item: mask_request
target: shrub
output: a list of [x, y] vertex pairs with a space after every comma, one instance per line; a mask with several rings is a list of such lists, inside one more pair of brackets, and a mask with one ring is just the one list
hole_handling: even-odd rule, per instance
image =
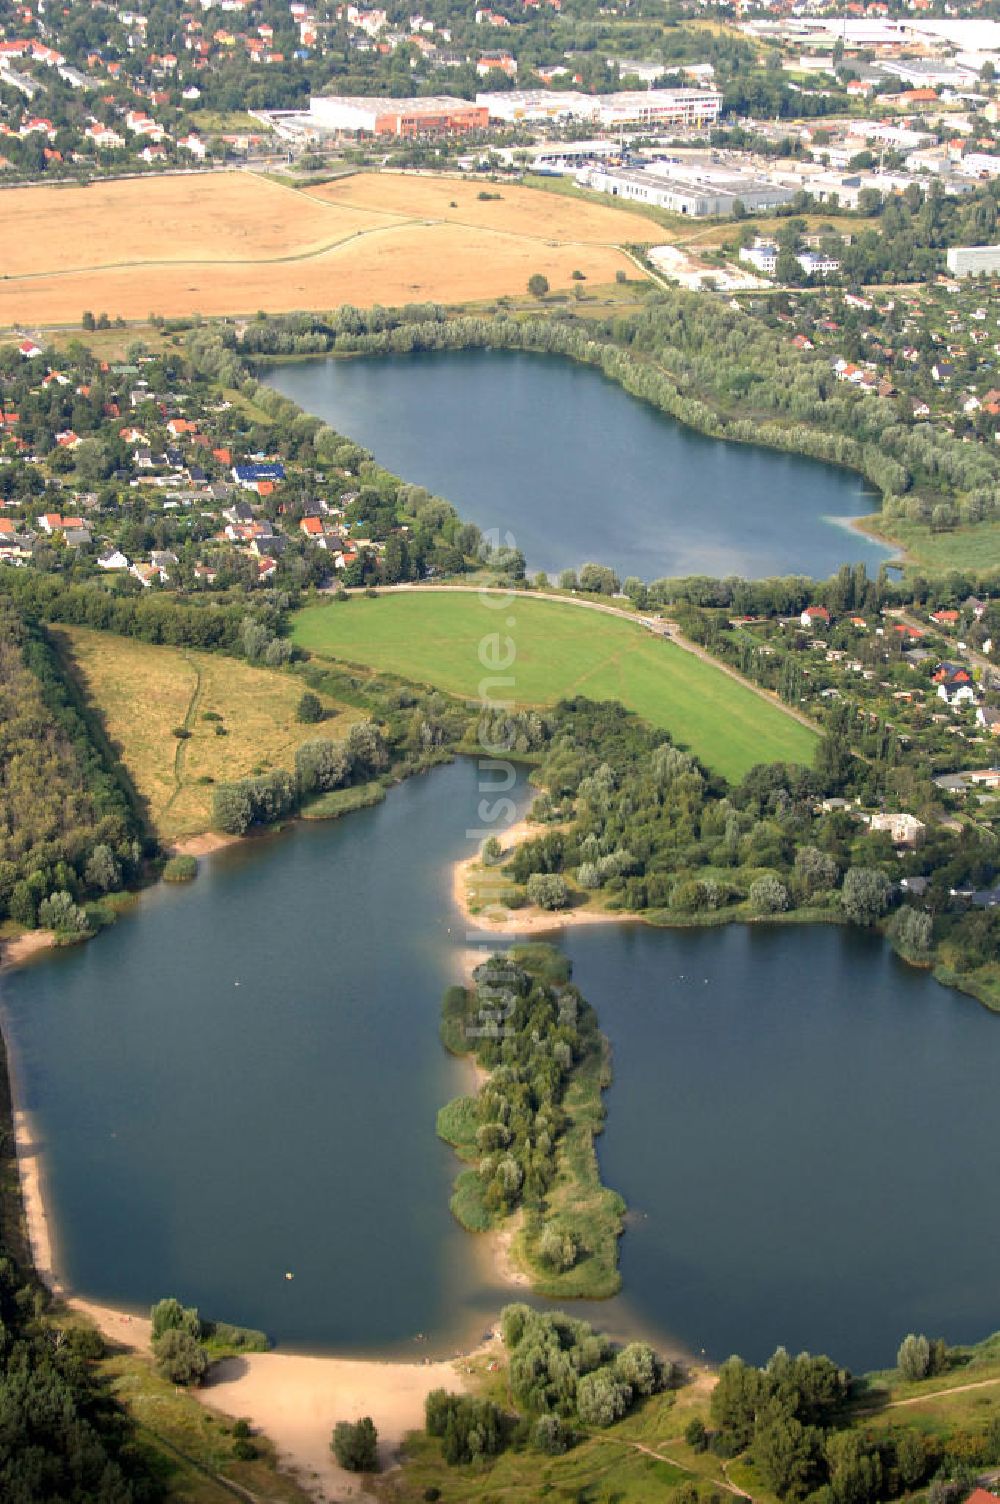
[[550, 285], [548, 279], [542, 274], [536, 273], [529, 278], [527, 286], [529, 294], [534, 297], [541, 299], [549, 292]]
[[179, 740], [185, 740], [191, 738], [191, 731], [182, 725], [177, 727], [173, 728], [172, 734]]
[[707, 1449], [708, 1441], [708, 1434], [703, 1421], [696, 1417], [689, 1421], [684, 1431], [684, 1441], [697, 1453], [702, 1453]]
[[334, 1429], [331, 1446], [339, 1465], [352, 1472], [376, 1472], [379, 1467], [377, 1444], [377, 1431], [370, 1417], [363, 1417], [355, 1423], [338, 1421]]
[[320, 699], [314, 692], [307, 690], [301, 696], [296, 711], [296, 717], [299, 722], [311, 724], [319, 722], [323, 719], [323, 708]]
[[259, 1449], [253, 1442], [243, 1437], [237, 1437], [234, 1441], [232, 1451], [234, 1458], [241, 1461], [253, 1461], [259, 1456]]
[[193, 856], [187, 855], [175, 855], [168, 859], [163, 870], [163, 879], [168, 882], [179, 883], [191, 881], [196, 877], [198, 868], [197, 860]]
[[537, 1421], [532, 1434], [533, 1443], [541, 1451], [549, 1455], [560, 1455], [566, 1451], [569, 1443], [569, 1436], [566, 1427], [560, 1418], [554, 1415], [544, 1415]]

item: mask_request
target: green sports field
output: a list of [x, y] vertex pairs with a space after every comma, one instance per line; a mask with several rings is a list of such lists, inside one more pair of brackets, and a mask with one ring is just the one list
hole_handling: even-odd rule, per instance
[[[569, 696], [584, 695], [595, 700], [617, 700], [671, 734], [674, 739], [733, 782], [756, 763], [774, 761], [811, 762], [816, 738], [807, 728], [719, 670], [629, 621], [578, 607], [524, 597], [489, 597], [489, 606], [478, 594], [432, 592], [352, 598], [305, 608], [293, 620], [294, 642], [312, 653], [396, 674], [467, 699], [509, 700], [520, 706], [543, 706]], [[512, 653], [513, 662], [501, 671], [491, 666]]]

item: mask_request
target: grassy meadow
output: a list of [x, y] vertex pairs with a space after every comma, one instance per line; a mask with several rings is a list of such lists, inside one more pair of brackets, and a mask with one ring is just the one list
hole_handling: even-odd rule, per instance
[[[319, 731], [295, 720], [303, 685], [293, 674], [252, 666], [225, 656], [149, 644], [74, 626], [54, 634], [121, 759], [158, 837], [168, 843], [208, 831], [214, 784], [292, 764], [296, 747]], [[360, 713], [322, 696], [328, 716], [321, 733], [342, 736]], [[185, 739], [173, 734], [182, 727], [190, 733]]]
[[[816, 739], [806, 727], [728, 675], [627, 620], [571, 605], [514, 596], [503, 610], [471, 593], [430, 593], [363, 597], [304, 608], [294, 619], [294, 642], [312, 653], [393, 673], [464, 698], [509, 699], [519, 706], [542, 706], [579, 694], [595, 700], [617, 700], [661, 728], [727, 779], [738, 780], [756, 763], [780, 760], [809, 763]], [[491, 652], [501, 659], [509, 651], [516, 653], [509, 669], [489, 670]]]

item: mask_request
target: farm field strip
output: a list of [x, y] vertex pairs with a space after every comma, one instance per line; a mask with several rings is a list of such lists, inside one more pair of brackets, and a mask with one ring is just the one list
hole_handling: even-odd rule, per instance
[[[363, 597], [303, 609], [293, 621], [293, 640], [312, 653], [392, 673], [468, 699], [481, 697], [483, 680], [494, 681], [490, 696], [522, 706], [543, 706], [574, 695], [617, 700], [669, 733], [722, 775], [737, 781], [754, 763], [777, 760], [810, 763], [815, 745], [815, 734], [737, 680], [634, 623], [576, 606], [514, 596], [505, 610], [487, 609], [475, 594], [443, 591], [435, 593], [391, 594], [375, 600]], [[493, 672], [483, 666], [481, 645], [496, 634], [500, 642], [487, 650], [502, 659], [513, 651], [511, 667]]]

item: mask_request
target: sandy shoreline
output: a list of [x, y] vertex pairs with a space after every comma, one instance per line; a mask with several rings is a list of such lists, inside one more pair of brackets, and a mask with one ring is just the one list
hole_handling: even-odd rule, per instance
[[[476, 930], [500, 937], [512, 937], [551, 934], [562, 929], [584, 925], [606, 923], [641, 922], [641, 916], [606, 912], [583, 908], [548, 912], [534, 907], [512, 910], [499, 905], [488, 905], [476, 913], [471, 909], [468, 893], [469, 880], [474, 871], [488, 870], [481, 867], [480, 857], [478, 853], [455, 863], [453, 870], [452, 895], [454, 904], [469, 927], [467, 938], [471, 945], [476, 939]], [[497, 835], [503, 852], [508, 853], [517, 845], [541, 832], [543, 828], [527, 819], [523, 819]], [[469, 951], [481, 961], [488, 953], [488, 940], [483, 939], [481, 951]], [[498, 872], [498, 888], [509, 885], [500, 881]]]
[[55, 941], [55, 933], [50, 930], [30, 930], [15, 938], [4, 940], [2, 944], [2, 963], [0, 971], [6, 971], [22, 963], [36, 954], [53, 946]]
[[196, 857], [210, 855], [240, 841], [241, 837], [213, 831], [207, 831], [198, 834], [182, 838], [171, 845], [170, 849], [171, 855], [188, 855]]
[[[366, 1360], [272, 1352], [248, 1354], [214, 1363], [204, 1386], [192, 1392], [203, 1404], [235, 1418], [245, 1417], [275, 1444], [282, 1467], [319, 1501], [364, 1500], [359, 1479], [338, 1467], [329, 1449], [335, 1423], [371, 1415], [377, 1427], [383, 1468], [392, 1466], [407, 1432], [422, 1427], [426, 1394], [440, 1386], [456, 1392], [467, 1389], [472, 1360], [500, 1347], [499, 1338], [455, 1359], [421, 1363]], [[47, 1214], [41, 1165], [42, 1146], [26, 1112], [15, 1107], [15, 1133], [25, 1215], [36, 1273], [48, 1288], [70, 1308], [90, 1318], [110, 1343], [144, 1353], [151, 1352], [151, 1324], [147, 1316], [67, 1294], [56, 1273], [51, 1225]]]

